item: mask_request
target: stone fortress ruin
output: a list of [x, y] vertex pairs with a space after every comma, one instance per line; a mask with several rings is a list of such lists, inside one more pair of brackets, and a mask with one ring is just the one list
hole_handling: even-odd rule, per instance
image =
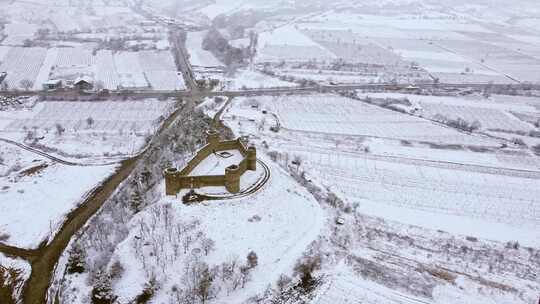
[[[240, 178], [247, 170], [256, 171], [257, 167], [256, 147], [252, 146], [247, 147], [245, 143], [239, 138], [235, 140], [221, 141], [218, 132], [214, 130], [208, 130], [206, 133], [206, 145], [198, 151], [194, 157], [190, 160], [182, 170], [175, 168], [168, 168], [164, 170], [164, 174], [166, 185], [166, 195], [176, 195], [183, 189], [196, 189], [205, 187], [218, 186], [225, 187], [228, 192], [233, 193], [240, 193]], [[242, 155], [242, 159], [239, 164], [229, 165], [225, 170], [224, 175], [204, 175], [192, 176], [190, 175], [197, 166], [210, 155], [229, 150], [237, 150]]]

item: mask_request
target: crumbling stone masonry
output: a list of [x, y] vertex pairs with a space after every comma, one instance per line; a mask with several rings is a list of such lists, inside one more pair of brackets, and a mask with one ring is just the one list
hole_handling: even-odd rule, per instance
[[[166, 185], [166, 195], [176, 195], [183, 189], [193, 189], [211, 186], [223, 186], [231, 193], [236, 193], [240, 192], [240, 177], [248, 170], [255, 171], [257, 166], [256, 148], [252, 146], [248, 147], [239, 139], [226, 141], [220, 141], [219, 134], [216, 130], [208, 130], [206, 133], [206, 140], [207, 144], [197, 152], [195, 156], [190, 160], [182, 170], [175, 168], [168, 168], [164, 170], [164, 174]], [[201, 162], [213, 153], [227, 150], [238, 150], [243, 157], [242, 161], [237, 165], [231, 165], [225, 169], [224, 175], [188, 176]]]

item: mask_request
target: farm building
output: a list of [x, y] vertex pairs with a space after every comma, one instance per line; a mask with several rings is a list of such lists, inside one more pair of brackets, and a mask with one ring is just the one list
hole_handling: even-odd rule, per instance
[[93, 88], [93, 81], [90, 77], [84, 76], [76, 79], [73, 84], [75, 89], [80, 90], [92, 90]]
[[42, 84], [43, 90], [53, 90], [61, 88], [62, 84], [62, 81], [60, 80], [48, 80]]
[[2, 83], [7, 76], [7, 73], [5, 72], [1, 72], [0, 75], [0, 84]]

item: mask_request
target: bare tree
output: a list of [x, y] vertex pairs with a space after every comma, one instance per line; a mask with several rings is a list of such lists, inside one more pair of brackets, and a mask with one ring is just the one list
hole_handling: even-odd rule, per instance
[[293, 159], [292, 164], [294, 164], [297, 168], [297, 172], [302, 163], [302, 160], [300, 156], [299, 155], [295, 155]]
[[278, 291], [280, 292], [280, 293], [284, 291], [292, 281], [292, 279], [286, 275], [282, 274], [279, 278], [277, 282]]
[[[206, 263], [195, 260], [190, 260], [186, 266], [186, 284], [188, 289], [188, 293], [194, 298], [192, 300], [198, 299], [203, 304], [209, 302], [207, 301], [216, 296], [218, 290], [214, 282], [215, 280], [215, 273], [211, 271], [209, 267]], [[191, 301], [192, 304], [195, 301]]]
[[535, 154], [540, 156], [540, 144], [534, 146], [533, 145], [532, 150]]
[[56, 123], [55, 125], [56, 133], [58, 136], [62, 136], [62, 135], [65, 131], [65, 129], [60, 123]]
[[29, 91], [29, 89], [33, 86], [33, 82], [32, 81], [27, 79], [22, 79], [24, 80], [21, 80], [19, 84], [20, 86], [21, 87], [27, 91]]
[[193, 241], [193, 240], [192, 236], [186, 233], [184, 233], [184, 235], [182, 237], [182, 243], [184, 250], [184, 254], [186, 254], [188, 250], [189, 250], [191, 245]]
[[300, 287], [306, 291], [311, 291], [317, 284], [317, 280], [314, 276], [313, 273], [321, 268], [322, 261], [320, 256], [314, 256], [312, 257], [306, 257], [295, 266], [295, 271], [300, 277]]
[[7, 82], [5, 81], [4, 81], [0, 83], [0, 91], [7, 91], [9, 88], [9, 86]]
[[94, 120], [92, 117], [88, 117], [86, 120], [86, 122], [89, 128], [91, 128], [95, 121]]
[[208, 255], [210, 251], [212, 251], [215, 247], [215, 243], [212, 239], [208, 238], [204, 238], [202, 241], [202, 248], [206, 256]]
[[241, 266], [239, 270], [240, 270], [240, 277], [241, 287], [244, 288], [246, 283], [250, 280], [251, 276], [250, 272], [250, 268], [247, 266]]

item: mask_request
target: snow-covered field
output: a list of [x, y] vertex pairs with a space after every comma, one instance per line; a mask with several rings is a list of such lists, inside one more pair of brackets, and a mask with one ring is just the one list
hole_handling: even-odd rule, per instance
[[[36, 143], [47, 147], [61, 154], [84, 156], [131, 155], [137, 152], [146, 142], [146, 137], [155, 132], [162, 120], [170, 114], [172, 110], [173, 102], [149, 99], [141, 101], [105, 102], [39, 102], [34, 108], [5, 112], [0, 112], [0, 136], [18, 141], [25, 139], [37, 139]], [[28, 132], [32, 132], [32, 138], [28, 138]]]
[[301, 62], [313, 60], [318, 61], [328, 61], [336, 58], [337, 57], [316, 43], [293, 27], [292, 26], [275, 29], [274, 31], [262, 33], [259, 39], [259, 46], [256, 62], [278, 62], [283, 60], [295, 62], [299, 61]]
[[[251, 108], [252, 99], [236, 99], [224, 117], [240, 135], [256, 135], [257, 139], [275, 144], [269, 148], [301, 159], [303, 168], [310, 176], [358, 205], [362, 212], [380, 217], [460, 234], [475, 234], [479, 237], [501, 241], [517, 240], [530, 245], [539, 245], [540, 235], [536, 233], [540, 220], [540, 204], [536, 190], [540, 177], [538, 162], [535, 157], [524, 154], [515, 158], [527, 158], [531, 161], [516, 164], [502, 154], [430, 149], [414, 145], [398, 148], [389, 138], [402, 139], [403, 135], [394, 131], [409, 132], [413, 129], [406, 123], [418, 126], [418, 131], [413, 138], [427, 140], [423, 134], [429, 135], [429, 140], [444, 141], [450, 137], [455, 144], [480, 143], [480, 138], [435, 125], [410, 116], [382, 109], [356, 101], [329, 95], [323, 96], [269, 97], [255, 98], [261, 109], [277, 109], [276, 116], [284, 127], [277, 134], [257, 132], [276, 125], [275, 119]], [[363, 125], [371, 122], [376, 125], [383, 139], [368, 139], [364, 137], [375, 136]], [[381, 127], [386, 124], [407, 125], [403, 130]], [[487, 144], [496, 145], [496, 141], [486, 140]], [[290, 133], [289, 128], [303, 131]], [[446, 137], [453, 132], [459, 136]], [[356, 119], [363, 124], [356, 126]]]
[[[524, 263], [534, 255], [534, 250], [540, 243], [540, 203], [536, 189], [540, 179], [540, 169], [537, 157], [524, 154], [531, 162], [519, 165], [506, 163], [495, 153], [431, 149], [425, 146], [408, 143], [400, 147], [390, 139], [377, 139], [335, 133], [333, 128], [299, 132], [281, 128], [277, 133], [270, 130], [278, 122], [273, 115], [260, 113], [280, 103], [303, 104], [300, 97], [271, 97], [235, 98], [225, 112], [224, 119], [236, 134], [249, 136], [253, 142], [267, 143], [271, 155], [279, 163], [303, 174], [308, 183], [318, 185], [336, 194], [350, 210], [328, 208], [324, 211], [343, 218], [345, 224], [334, 229], [331, 238], [322, 238], [316, 247], [329, 259], [327, 268], [322, 269], [323, 284], [317, 289], [313, 304], [338, 303], [485, 303], [488, 299], [494, 303], [528, 303], [535, 300], [538, 288], [534, 276], [522, 275], [524, 270], [511, 271], [508, 265]], [[321, 106], [317, 97], [302, 97], [311, 102], [311, 110], [295, 113], [298, 120], [306, 113], [317, 113], [317, 121], [338, 121], [334, 108], [329, 105]], [[508, 258], [498, 270], [493, 262], [496, 251]], [[502, 102], [503, 96], [498, 96], [500, 110], [513, 105]], [[356, 113], [352, 107], [338, 112], [345, 117], [349, 113]], [[478, 263], [479, 254], [487, 260]], [[316, 112], [317, 107], [328, 111]], [[538, 267], [538, 262], [532, 262], [533, 267]], [[480, 254], [483, 249], [491, 253]], [[332, 98], [323, 95], [325, 101]], [[454, 102], [466, 102], [457, 98]], [[389, 132], [388, 137], [396, 136]]]
[[[257, 59], [258, 63], [298, 62], [327, 63], [340, 60], [352, 65], [363, 65], [368, 70], [375, 65], [384, 66], [393, 71], [397, 67], [416, 66], [406, 73], [410, 83], [413, 75], [427, 71], [431, 76], [423, 76], [417, 81], [430, 81], [438, 78], [440, 82], [451, 83], [514, 83], [518, 81], [539, 82], [538, 76], [534, 72], [540, 64], [539, 49], [536, 45], [538, 36], [530, 36], [525, 29], [497, 27], [463, 17], [450, 17], [451, 13], [429, 12], [421, 16], [406, 13], [396, 14], [379, 14], [329, 11], [296, 19], [292, 18], [283, 25], [278, 22], [262, 21], [257, 25], [260, 32], [260, 38]], [[311, 74], [316, 75], [320, 68], [314, 68]], [[337, 78], [335, 82], [348, 82]], [[515, 31], [521, 34], [514, 39]], [[400, 78], [406, 75], [395, 75]]]
[[23, 168], [29, 168], [36, 165], [43, 164], [44, 158], [40, 156], [24, 150], [12, 145], [2, 142], [2, 144], [0, 147], [0, 177], [4, 177], [8, 175], [13, 172], [19, 171]]
[[204, 38], [206, 34], [206, 31], [199, 32], [189, 32], [187, 36], [186, 47], [188, 51], [190, 56], [189, 60], [194, 68], [201, 67], [223, 67], [223, 63], [222, 63], [210, 52], [202, 48], [202, 43]]
[[2, 51], [4, 56], [0, 57], [0, 70], [8, 73], [6, 80], [9, 89], [26, 89], [22, 82], [24, 80], [30, 83], [28, 89], [41, 90], [46, 80], [54, 80], [73, 81], [81, 75], [86, 75], [107, 89], [111, 90], [126, 89], [133, 89], [165, 91], [178, 91], [186, 89], [182, 74], [178, 72], [170, 51], [156, 51], [122, 52], [114, 54], [110, 51], [102, 50], [93, 55], [91, 50], [78, 47], [47, 48], [31, 48], [9, 47]]
[[[127, 2], [115, 1], [90, 1], [84, 8], [75, 6], [65, 1], [51, 1], [35, 2], [13, 1], [2, 5], [2, 16], [3, 32], [7, 37], [0, 41], [1, 47], [9, 49], [0, 51], [0, 71], [9, 73], [6, 81], [10, 89], [23, 89], [42, 90], [46, 80], [62, 80], [64, 86], [69, 87], [74, 80], [81, 76], [87, 76], [98, 86], [111, 90], [126, 89], [143, 89], [161, 91], [177, 91], [186, 89], [183, 78], [178, 72], [172, 56], [168, 42], [168, 30], [134, 12]], [[109, 46], [120, 40], [114, 47]]]
[[[0, 179], [0, 211], [2, 215], [0, 219], [0, 231], [7, 234], [9, 238], [4, 243], [23, 248], [35, 248], [58, 230], [65, 219], [67, 213], [79, 205], [86, 195], [103, 180], [114, 171], [115, 165], [94, 167], [67, 166], [46, 162], [40, 162], [44, 167], [30, 165]], [[34, 154], [28, 157], [35, 158]]]
[[[460, 90], [467, 96], [443, 96], [356, 92], [356, 96], [302, 92], [298, 95], [208, 98], [200, 107], [208, 117], [190, 111], [191, 103], [183, 103], [182, 114], [137, 163], [135, 169], [69, 246], [59, 263], [52, 285], [58, 284], [60, 302], [79, 304], [92, 302], [92, 289], [109, 282], [117, 303], [185, 303], [434, 304], [528, 304], [538, 302], [540, 263], [540, 160], [533, 145], [540, 144], [540, 100], [531, 89], [531, 97], [491, 95], [503, 86], [487, 86], [484, 92]], [[174, 43], [181, 29], [187, 32], [186, 47], [196, 80], [219, 80], [215, 91], [324, 85], [321, 90], [343, 83], [442, 84], [433, 91], [444, 95], [444, 83], [497, 84], [540, 83], [540, 56], [539, 7], [531, 9], [532, 0], [512, 5], [501, 0], [441, 3], [421, 0], [335, 1], [220, 0], [180, 1], [91, 0], [79, 5], [71, 0], [23, 1], [0, 0], [0, 72], [7, 72], [8, 89], [39, 91], [47, 80], [62, 80], [68, 88], [73, 80], [86, 75], [98, 89], [137, 91], [142, 94], [169, 94], [186, 89]], [[34, 249], [55, 234], [70, 213], [116, 168], [119, 160], [138, 154], [174, 107], [174, 100], [127, 100], [122, 102], [45, 101], [20, 105], [7, 100], [0, 111], [0, 243]], [[255, 193], [184, 206], [180, 200], [187, 190], [174, 197], [165, 197], [162, 167], [181, 166], [205, 139], [200, 136], [220, 107], [225, 107], [220, 123], [230, 128], [234, 136], [246, 136], [257, 148], [259, 159], [270, 166], [270, 181]], [[310, 257], [321, 257], [321, 268], [312, 273], [319, 283], [298, 301], [269, 301], [281, 291], [282, 275], [292, 276], [286, 288], [300, 291], [301, 261]], [[230, 159], [211, 154], [192, 174], [222, 175], [226, 166], [240, 162], [241, 154], [231, 150]], [[243, 50], [219, 50], [219, 57], [202, 48], [208, 28], [215, 27], [229, 44]], [[72, 261], [74, 244], [83, 247], [82, 274], [63, 268]], [[241, 189], [252, 187], [267, 172], [259, 165], [257, 172], [248, 171], [241, 177]], [[29, 264], [0, 254], [0, 266], [20, 268], [25, 279], [30, 274]], [[210, 299], [193, 297], [202, 277], [210, 278]], [[230, 195], [220, 186], [195, 190], [204, 194]], [[478, 126], [472, 132], [455, 129], [460, 119]], [[229, 59], [241, 56], [244, 64], [225, 66]], [[250, 252], [256, 252], [258, 263], [248, 268]], [[207, 90], [194, 90], [194, 101]], [[508, 92], [520, 94], [524, 91], [509, 87]], [[150, 301], [143, 297], [151, 286]]]
[[[0, 71], [9, 73], [5, 80], [10, 88], [31, 89], [34, 85], [46, 56], [47, 52], [46, 48], [26, 48], [12, 47], [4, 57], [1, 65], [0, 66]], [[23, 85], [26, 81], [27, 86]]]
[[233, 77], [224, 77], [223, 80], [225, 83], [224, 89], [229, 90], [240, 90], [249, 89], [268, 88], [289, 87], [293, 87], [298, 86], [298, 84], [286, 81], [283, 81], [274, 77], [269, 76], [257, 71], [248, 69], [242, 69], [237, 72]]
[[502, 129], [514, 131], [529, 131], [534, 127], [518, 118], [511, 113], [540, 113], [534, 106], [534, 102], [540, 101], [540, 99], [531, 99], [532, 104], [516, 101], [517, 102], [505, 101], [512, 98], [499, 96], [500, 101], [495, 100], [497, 97], [492, 98], [476, 97], [449, 97], [427, 96], [407, 94], [383, 93], [376, 93], [372, 94], [364, 93], [358, 95], [364, 98], [368, 97], [373, 98], [405, 99], [410, 102], [418, 115], [434, 119], [441, 115], [449, 119], [455, 119], [460, 118], [470, 122], [476, 121], [480, 122], [482, 129]]
[[264, 97], [259, 99], [270, 111], [276, 114], [282, 127], [288, 130], [337, 134], [357, 136], [363, 136], [443, 143], [453, 144], [460, 143], [490, 144], [489, 140], [465, 135], [456, 131], [413, 116], [403, 115], [390, 110], [384, 109], [358, 101], [334, 95], [311, 95], [307, 96], [281, 97]]

